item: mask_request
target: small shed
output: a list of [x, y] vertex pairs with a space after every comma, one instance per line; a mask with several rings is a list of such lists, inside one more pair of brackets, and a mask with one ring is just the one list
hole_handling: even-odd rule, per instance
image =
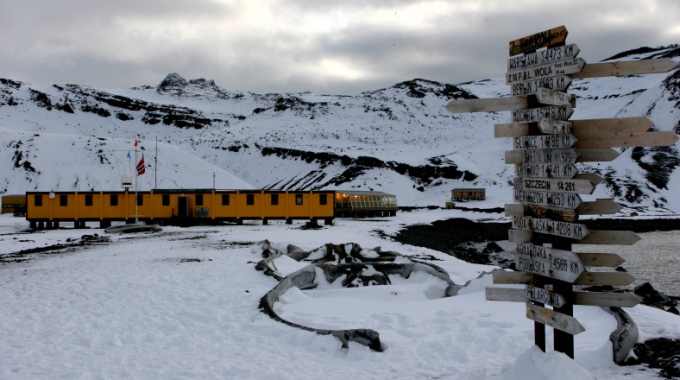
[[18, 216], [25, 216], [26, 204], [26, 198], [25, 194], [18, 194], [16, 195], [3, 195], [1, 199], [2, 209], [1, 213], [13, 213]]
[[472, 200], [485, 200], [486, 198], [485, 188], [457, 188], [452, 190], [451, 200], [454, 201], [464, 202]]

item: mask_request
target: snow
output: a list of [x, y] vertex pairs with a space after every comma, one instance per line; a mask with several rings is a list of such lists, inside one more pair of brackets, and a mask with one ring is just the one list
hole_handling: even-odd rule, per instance
[[[167, 226], [157, 234], [112, 235], [109, 243], [78, 246], [14, 258], [27, 260], [8, 262], [10, 256], [20, 250], [80, 242], [82, 234], [105, 236], [102, 229], [65, 229], [23, 233], [25, 219], [0, 215], [0, 247], [4, 261], [0, 267], [0, 379], [109, 379], [132, 378], [194, 379], [387, 379], [441, 378], [454, 379], [649, 379], [657, 372], [642, 366], [622, 367], [613, 364], [609, 335], [617, 325], [613, 317], [598, 307], [575, 306], [574, 315], [587, 330], [575, 337], [575, 361], [552, 350], [552, 329], [547, 329], [547, 354], [533, 347], [533, 323], [525, 317], [524, 303], [485, 301], [484, 286], [489, 285], [489, 276], [478, 277], [494, 267], [467, 263], [436, 251], [400, 244], [380, 237], [375, 230], [395, 231], [405, 224], [428, 223], [445, 215], [439, 210], [404, 213], [379, 221], [337, 219], [335, 225], [316, 230], [300, 230], [301, 224], [280, 223], [181, 228]], [[392, 285], [344, 288], [322, 283], [314, 290], [289, 289], [275, 305], [277, 312], [296, 323], [319, 328], [371, 328], [379, 332], [385, 351], [379, 353], [352, 341], [346, 350], [336, 338], [298, 329], [276, 321], [258, 310], [260, 299], [278, 283], [253, 267], [262, 257], [256, 243], [266, 239], [279, 249], [292, 244], [309, 251], [328, 244], [358, 243], [365, 251], [378, 247], [405, 255], [428, 254], [441, 260], [434, 263], [448, 272], [456, 284], [470, 283], [455, 296], [446, 298], [434, 297], [447, 284], [422, 271], [407, 279], [391, 276]], [[626, 309], [638, 325], [642, 337], [680, 338], [680, 317], [644, 305]], [[275, 259], [279, 273], [291, 273], [308, 263], [297, 263], [284, 256]]]

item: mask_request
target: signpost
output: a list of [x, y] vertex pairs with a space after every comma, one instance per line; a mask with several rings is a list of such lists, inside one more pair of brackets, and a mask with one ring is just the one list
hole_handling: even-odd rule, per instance
[[624, 260], [614, 253], [572, 253], [572, 244], [633, 244], [640, 239], [633, 231], [590, 231], [584, 224], [576, 223], [580, 215], [612, 214], [621, 210], [621, 206], [609, 199], [583, 202], [579, 194], [591, 194], [604, 179], [596, 173], [578, 173], [576, 162], [609, 162], [621, 155], [612, 147], [671, 146], [679, 139], [673, 132], [651, 132], [652, 122], [646, 117], [576, 120], [569, 120], [576, 105], [574, 95], [565, 92], [574, 78], [589, 78], [669, 72], [679, 64], [669, 59], [657, 59], [587, 64], [578, 56], [580, 49], [574, 44], [565, 44], [568, 33], [564, 25], [509, 42], [510, 57], [507, 62], [506, 82], [510, 87], [511, 97], [453, 101], [445, 107], [452, 112], [484, 112], [511, 111], [511, 123], [494, 125], [494, 136], [498, 138], [513, 137], [513, 150], [505, 152], [505, 164], [515, 164], [513, 198], [514, 203], [505, 206], [506, 215], [512, 218], [509, 241], [517, 244], [515, 255], [516, 272], [498, 271], [493, 273], [493, 284], [526, 284], [525, 288], [486, 288], [486, 300], [527, 302], [527, 318], [534, 320], [535, 344], [545, 351], [545, 326], [554, 327], [554, 349], [574, 358], [574, 335], [584, 331], [583, 327], [573, 316], [573, 305], [632, 307], [641, 301], [630, 293], [603, 293], [574, 291], [573, 285], [603, 285], [626, 286], [636, 279], [626, 272], [586, 272], [585, 267], [612, 267], [620, 265]]

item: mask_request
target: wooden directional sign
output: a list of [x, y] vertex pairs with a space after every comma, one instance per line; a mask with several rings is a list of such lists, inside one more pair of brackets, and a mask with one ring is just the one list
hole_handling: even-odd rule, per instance
[[578, 208], [582, 201], [579, 195], [575, 194], [550, 192], [534, 191], [513, 191], [513, 198], [515, 202], [543, 206], [548, 206], [572, 209]]
[[534, 178], [516, 177], [514, 180], [514, 190], [527, 190], [546, 191], [577, 194], [590, 194], [594, 191], [595, 187], [590, 181], [581, 179], [540, 178]]
[[632, 231], [591, 231], [591, 234], [584, 239], [575, 244], [589, 244], [612, 245], [631, 245], [640, 240], [640, 237]]
[[589, 233], [588, 228], [582, 224], [555, 221], [548, 219], [542, 219], [527, 217], [512, 217], [512, 228], [527, 230], [531, 231], [534, 233], [540, 233], [578, 240], [584, 239]]
[[580, 51], [579, 47], [575, 44], [569, 44], [552, 48], [551, 48], [509, 58], [507, 62], [507, 71], [518, 70], [542, 65], [555, 62], [576, 58]]
[[584, 135], [578, 141], [575, 147], [582, 148], [600, 148], [623, 147], [641, 147], [664, 146], [670, 146], [675, 144], [678, 140], [678, 136], [672, 131], [660, 131], [656, 132], [618, 133], [600, 133]]
[[578, 141], [572, 134], [553, 134], [549, 135], [538, 135], [517, 137], [513, 138], [513, 149], [562, 149], [571, 148]]
[[565, 306], [566, 302], [563, 296], [558, 293], [553, 292], [542, 288], [536, 287], [532, 285], [527, 285], [525, 288], [525, 295], [527, 299], [532, 301], [541, 303], [558, 308]]
[[515, 83], [511, 87], [511, 96], [530, 95], [534, 95], [542, 88], [547, 88], [558, 91], [563, 91], [567, 89], [571, 83], [572, 80], [569, 76], [561, 75], [552, 77]]
[[505, 164], [521, 164], [525, 163], [534, 164], [572, 164], [578, 162], [579, 155], [576, 149], [544, 149], [540, 150], [521, 150], [505, 151]]
[[[573, 134], [577, 139], [588, 138], [594, 134], [605, 133], [628, 133], [644, 132], [653, 126], [653, 122], [646, 117], [632, 117], [628, 118], [594, 119], [564, 121], [547, 118], [540, 119], [538, 126], [543, 133], [556, 133], [560, 134], [569, 133]], [[494, 137], [498, 138], [513, 137], [517, 137], [532, 134], [530, 129], [537, 124], [530, 122], [513, 122], [515, 123], [497, 124], [494, 125]]]
[[572, 76], [574, 78], [590, 78], [614, 76], [637, 75], [642, 74], [665, 73], [675, 69], [679, 64], [671, 59], [666, 58], [662, 59], [654, 59], [610, 62], [602, 63], [587, 64], [582, 71]]
[[584, 266], [597, 267], [617, 267], [627, 261], [620, 256], [616, 254], [610, 253], [592, 253], [578, 252], [576, 254], [582, 262]]
[[517, 246], [515, 257], [516, 257], [516, 269], [571, 283], [575, 281], [585, 269], [577, 255], [570, 251], [554, 249], [536, 245], [524, 243]]
[[585, 331], [585, 328], [573, 317], [535, 305], [527, 303], [526, 318], [539, 322], [570, 334], [575, 335]]
[[579, 305], [585, 305], [607, 307], [633, 307], [640, 303], [641, 299], [634, 294], [630, 293], [614, 293], [592, 292], [574, 292], [574, 304]]
[[563, 296], [557, 293], [529, 285], [528, 284], [525, 289], [509, 288], [485, 288], [486, 300], [491, 301], [527, 302], [528, 301], [540, 302], [555, 307], [561, 307], [566, 303]]
[[[637, 280], [627, 272], [583, 272], [572, 285], [586, 285], [590, 286], [601, 285], [626, 286]], [[532, 275], [527, 272], [493, 271], [493, 284], [532, 284]]]
[[515, 167], [515, 175], [521, 177], [555, 178], [573, 178], [578, 172], [576, 166], [569, 164], [564, 165], [548, 164], [517, 164]]
[[538, 33], [509, 42], [509, 55], [512, 56], [537, 50], [544, 47], [549, 47], [552, 45], [557, 45], [565, 42], [568, 32], [564, 26], [560, 26], [555, 28]]
[[573, 114], [573, 109], [569, 105], [565, 106], [554, 106], [517, 110], [512, 111], [512, 122], [537, 122], [544, 118], [548, 118], [560, 120], [567, 120]]
[[[539, 302], [556, 307], [560, 303], [559, 298], [565, 299], [560, 294], [548, 291], [528, 284], [525, 289], [513, 288], [486, 288], [486, 300], [491, 301], [524, 302], [530, 301]], [[580, 305], [610, 307], [633, 307], [641, 302], [640, 298], [631, 293], [615, 293], [593, 292], [584, 292], [578, 291], [574, 293], [574, 305]], [[537, 294], [536, 300], [528, 295], [530, 286], [537, 292], [547, 292], [547, 295]], [[550, 295], [555, 293], [555, 296]]]
[[568, 105], [575, 109], [575, 95], [559, 91], [552, 90], [545, 88], [541, 88], [536, 94], [537, 101], [542, 104], [553, 105]]
[[522, 82], [533, 81], [553, 77], [560, 75], [568, 75], [578, 73], [586, 66], [586, 62], [581, 58], [575, 58], [564, 61], [555, 62], [545, 65], [513, 71], [506, 73], [506, 84], [510, 85]]
[[603, 177], [595, 173], [579, 173], [573, 178], [577, 179], [581, 179], [590, 181], [594, 185], [596, 186], [604, 181]]
[[536, 218], [550, 218], [550, 219], [568, 222], [574, 222], [578, 219], [578, 215], [575, 210], [551, 207], [547, 207], [534, 205], [512, 204], [505, 204], [505, 216], [528, 216]]
[[601, 215], [614, 214], [620, 211], [623, 207], [617, 203], [610, 200], [599, 200], [594, 202], [584, 202], [576, 207], [576, 211], [581, 215]]

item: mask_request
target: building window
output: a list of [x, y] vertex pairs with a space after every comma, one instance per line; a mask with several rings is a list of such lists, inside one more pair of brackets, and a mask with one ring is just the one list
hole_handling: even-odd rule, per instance
[[34, 200], [34, 205], [37, 207], [41, 207], [42, 205], [42, 195], [35, 195]]
[[278, 194], [271, 194], [271, 205], [278, 205], [279, 203], [279, 198]]
[[327, 194], [320, 194], [320, 205], [327, 205]]
[[229, 194], [222, 194], [222, 205], [224, 206], [228, 206], [230, 203], [230, 198]]
[[85, 197], [85, 206], [92, 206], [93, 204], [93, 195], [89, 194], [86, 194]]
[[110, 205], [113, 206], [118, 206], [118, 195], [114, 194], [113, 194], [111, 195], [110, 196]]
[[62, 195], [60, 195], [60, 206], [68, 206], [68, 196], [64, 194]]
[[254, 194], [247, 194], [247, 205], [254, 205]]
[[137, 194], [137, 198], [136, 196], [137, 202], [137, 206], [142, 206], [143, 204], [143, 195], [141, 194]]
[[301, 194], [296, 194], [295, 203], [297, 205], [302, 205], [303, 203], [303, 195]]
[[162, 206], [169, 206], [170, 204], [170, 198], [169, 194], [163, 194], [162, 197]]
[[198, 206], [202, 206], [203, 204], [203, 194], [196, 194], [196, 205]]

